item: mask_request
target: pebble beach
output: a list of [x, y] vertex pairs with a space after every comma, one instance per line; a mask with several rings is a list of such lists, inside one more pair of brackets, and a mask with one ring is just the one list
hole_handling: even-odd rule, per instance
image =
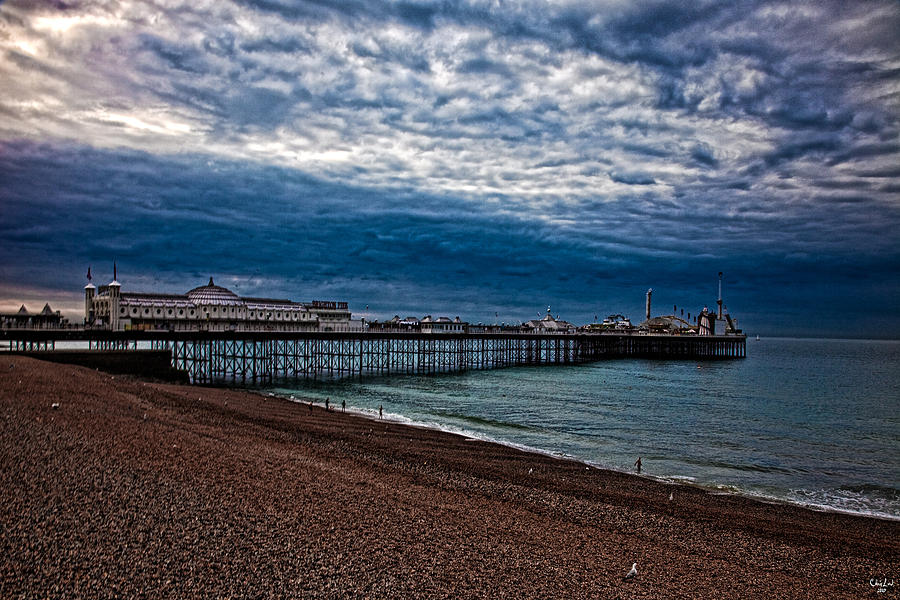
[[[16, 356], [3, 356], [0, 373], [0, 598], [890, 598], [900, 592], [889, 586], [880, 594], [872, 582], [900, 580], [900, 521], [810, 510], [594, 468], [581, 463], [342, 411], [339, 399], [332, 399], [332, 409], [239, 390], [166, 384]], [[637, 575], [624, 579], [635, 562]]]

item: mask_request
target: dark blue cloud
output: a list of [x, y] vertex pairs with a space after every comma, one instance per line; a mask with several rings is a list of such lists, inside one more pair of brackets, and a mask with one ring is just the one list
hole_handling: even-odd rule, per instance
[[[131, 288], [185, 291], [211, 275], [243, 294], [283, 296], [299, 299], [331, 297], [349, 300], [356, 311], [368, 303], [381, 317], [399, 313], [447, 313], [479, 321], [501, 312], [505, 320], [526, 319], [547, 303], [575, 322], [587, 321], [598, 313], [623, 312], [639, 319], [645, 287], [657, 287], [660, 302], [698, 309], [713, 302], [715, 272], [725, 270], [737, 283], [729, 289], [728, 305], [750, 328], [767, 333], [840, 331], [838, 301], [866, 303], [867, 319], [881, 324], [892, 303], [883, 294], [900, 292], [900, 258], [897, 251], [860, 252], [859, 243], [875, 231], [864, 215], [854, 219], [868, 199], [846, 195], [815, 199], [814, 207], [778, 225], [789, 242], [779, 247], [763, 237], [769, 222], [767, 215], [730, 216], [711, 210], [686, 211], [680, 203], [651, 196], [583, 207], [574, 225], [548, 224], [447, 195], [426, 195], [411, 189], [372, 189], [329, 182], [292, 170], [191, 155], [165, 159], [139, 152], [5, 143], [0, 154], [0, 203], [7, 208], [0, 217], [2, 279], [8, 283], [27, 280], [46, 289], [77, 291], [88, 264], [98, 277], [116, 259], [121, 279]], [[821, 220], [842, 219], [841, 244], [830, 245], [819, 239]], [[807, 322], [810, 296], [827, 291], [830, 308], [817, 307], [809, 313], [829, 323]], [[881, 230], [888, 236], [900, 222], [897, 211], [884, 208]], [[897, 335], [897, 329], [865, 331], [869, 335]], [[566, 206], [562, 204], [552, 212], [566, 218]]]
[[491, 74], [505, 76], [512, 75], [508, 68], [503, 65], [487, 59], [483, 57], [478, 57], [466, 61], [456, 70], [460, 73], [469, 74]]
[[189, 73], [204, 73], [209, 70], [204, 49], [198, 48], [190, 44], [175, 44], [155, 35], [139, 35], [140, 47], [144, 50], [151, 53], [162, 61], [166, 69], [172, 69]]
[[766, 155], [765, 160], [769, 166], [775, 166], [782, 163], [812, 156], [822, 160], [830, 154], [844, 149], [845, 147], [839, 137], [822, 134], [805, 139], [788, 139], [776, 150]]
[[718, 161], [715, 157], [711, 148], [708, 144], [696, 144], [690, 153], [691, 157], [702, 166], [707, 167], [714, 167], [718, 166]]
[[268, 36], [264, 38], [260, 38], [244, 41], [240, 43], [240, 50], [252, 54], [256, 53], [267, 54], [293, 54], [298, 53], [307, 54], [311, 53], [314, 49], [311, 44], [299, 38], [291, 36], [279, 37], [274, 37]]
[[651, 185], [657, 182], [652, 177], [646, 174], [636, 173], [614, 173], [609, 174], [610, 178], [617, 183], [622, 183], [632, 185]]
[[900, 144], [894, 141], [886, 143], [868, 144], [858, 144], [848, 147], [846, 151], [834, 154], [829, 157], [827, 164], [830, 166], [852, 161], [869, 158], [888, 158], [896, 156], [900, 153]]
[[434, 18], [439, 12], [439, 6], [433, 3], [409, 2], [396, 2], [393, 6], [399, 18], [406, 23], [414, 24], [423, 28], [431, 28], [434, 24]]

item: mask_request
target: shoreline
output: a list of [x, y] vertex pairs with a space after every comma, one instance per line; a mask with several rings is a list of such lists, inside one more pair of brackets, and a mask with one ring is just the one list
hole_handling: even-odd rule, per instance
[[[865, 510], [844, 509], [830, 505], [799, 501], [746, 489], [727, 483], [703, 483], [690, 476], [669, 476], [635, 472], [598, 464], [576, 456], [501, 439], [472, 430], [457, 429], [436, 423], [421, 422], [399, 413], [386, 414], [384, 420], [405, 426], [440, 432], [502, 446], [515, 450], [562, 460], [568, 460], [580, 463], [589, 468], [645, 479], [667, 485], [684, 486], [693, 487], [714, 495], [732, 495], [763, 503], [790, 506], [817, 512], [841, 514], [896, 522], [900, 523], [900, 515], [896, 515]], [[324, 403], [315, 398], [303, 398], [276, 393], [264, 392], [264, 388], [236, 388], [250, 393], [265, 396], [269, 394], [273, 397], [303, 405], [310, 401], [316, 406], [324, 410]], [[348, 406], [346, 413], [378, 421], [377, 413], [372, 413], [373, 409]], [[222, 389], [234, 389], [222, 386]]]
[[[156, 383], [10, 355], [0, 363], [0, 543], [0, 594], [4, 596], [316, 597], [703, 598], [856, 598], [873, 592], [871, 578], [900, 579], [900, 522], [875, 517], [816, 511], [791, 504], [772, 503], [599, 468], [568, 458], [533, 453], [437, 430], [380, 420], [248, 391]], [[622, 581], [632, 562], [638, 562], [636, 579]]]

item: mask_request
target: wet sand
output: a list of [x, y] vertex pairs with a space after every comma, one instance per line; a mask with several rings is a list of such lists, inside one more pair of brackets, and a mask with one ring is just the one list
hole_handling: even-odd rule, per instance
[[[435, 431], [397, 424], [240, 391], [154, 383], [21, 357], [1, 356], [0, 379], [0, 598], [211, 598], [845, 598], [876, 597], [871, 578], [900, 580], [900, 522], [816, 511], [662, 483]], [[623, 581], [633, 562], [637, 562], [637, 577]], [[900, 593], [890, 588], [880, 598]]]

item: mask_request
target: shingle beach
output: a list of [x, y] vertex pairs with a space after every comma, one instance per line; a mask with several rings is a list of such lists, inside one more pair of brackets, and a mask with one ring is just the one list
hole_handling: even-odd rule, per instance
[[[814, 511], [664, 483], [454, 435], [238, 390], [171, 385], [7, 355], [0, 361], [0, 598], [518, 598], [876, 598], [875, 580], [900, 581], [900, 521]], [[880, 598], [897, 597], [899, 588], [887, 588]], [[623, 580], [635, 562], [637, 576]]]

